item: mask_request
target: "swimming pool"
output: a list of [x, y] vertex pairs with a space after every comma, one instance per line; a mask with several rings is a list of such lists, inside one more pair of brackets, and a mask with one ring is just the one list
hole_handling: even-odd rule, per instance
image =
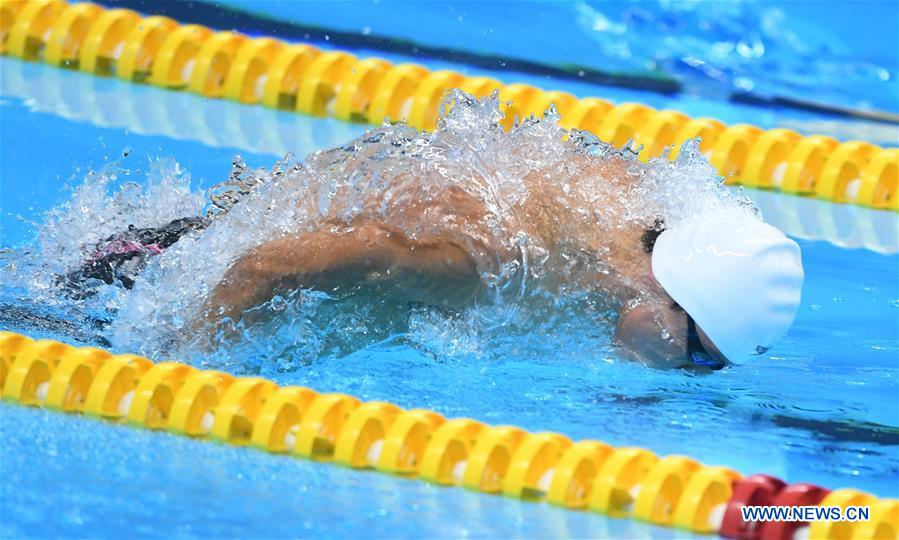
[[[706, 377], [654, 371], [598, 355], [590, 340], [600, 339], [573, 314], [498, 332], [472, 326], [463, 318], [399, 317], [388, 331], [364, 320], [345, 320], [359, 330], [355, 350], [322, 351], [311, 360], [306, 351], [275, 365], [265, 342], [250, 343], [232, 353], [225, 364], [219, 357], [191, 359], [239, 374], [261, 374], [281, 384], [297, 384], [487, 421], [625, 445], [640, 445], [662, 454], [683, 453], [705, 462], [834, 487], [853, 486], [883, 497], [897, 497], [899, 410], [896, 405], [899, 290], [896, 250], [842, 249], [824, 241], [801, 241], [807, 275], [803, 305], [794, 328], [766, 361]], [[4, 404], [0, 409], [4, 466], [2, 527], [4, 536], [96, 535], [262, 536], [327, 534], [333, 536], [665, 536], [673, 533], [638, 524], [375, 475], [30, 410]], [[28, 249], [41, 213], [67, 200], [61, 182], [79, 183], [83, 169], [119, 159], [131, 178], [142, 181], [147, 156], [173, 156], [191, 175], [197, 187], [207, 187], [227, 175], [236, 152], [252, 166], [268, 166], [288, 148], [300, 155], [346, 141], [365, 127], [159, 90], [3, 58], [2, 66], [3, 248]], [[39, 336], [97, 344], [94, 330], [62, 306], [36, 306], [27, 292], [3, 284], [3, 328]], [[875, 214], [889, 249], [896, 214]], [[34, 312], [68, 322], [55, 327], [28, 322]], [[335, 308], [349, 315], [359, 305], [343, 304]]]

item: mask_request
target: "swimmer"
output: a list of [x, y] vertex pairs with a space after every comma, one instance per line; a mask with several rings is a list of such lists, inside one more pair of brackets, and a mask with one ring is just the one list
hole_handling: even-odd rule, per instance
[[[564, 251], [582, 253], [593, 267], [579, 273], [586, 287], [596, 286], [616, 297], [620, 307], [614, 341], [630, 357], [653, 366], [665, 368], [694, 367], [717, 369], [729, 363], [740, 364], [766, 352], [791, 325], [799, 304], [803, 277], [799, 246], [776, 229], [756, 218], [729, 221], [727, 217], [694, 218], [670, 227], [656, 219], [649, 227], [611, 220], [606, 227], [576, 231], [558, 192], [580, 175], [590, 175], [625, 191], [641, 182], [621, 156], [595, 157], [571, 150], [565, 168], [528, 171], [519, 179], [526, 194], [518, 202], [524, 236], [541, 239], [543, 245], [570, 244]], [[313, 229], [267, 242], [243, 254], [233, 263], [207, 301], [207, 312], [214, 318], [239, 317], [242, 312], [273, 297], [299, 288], [332, 291], [366, 284], [402, 299], [434, 306], [457, 307], [473, 302], [488, 285], [484, 276], [495, 276], [503, 263], [521, 257], [496, 235], [495, 216], [487, 195], [479, 196], [478, 190], [459, 188], [484, 171], [471, 170], [448, 173], [461, 180], [440, 192], [422, 198], [420, 185], [434, 185], [421, 177], [416, 182], [397, 181], [392, 206], [376, 212], [362, 212], [347, 220], [329, 220]], [[610, 215], [625, 212], [614, 199], [599, 199], [595, 204], [604, 206]], [[385, 201], [375, 195], [362, 205], [382, 205]], [[344, 174], [357, 174], [359, 170], [351, 166]]]
[[[501, 150], [457, 136], [450, 128], [428, 136], [391, 126], [375, 130], [341, 147], [311, 155], [299, 172], [282, 175], [276, 197], [258, 205], [267, 212], [287, 198], [299, 222], [279, 228], [266, 239], [239, 248], [210, 287], [197, 320], [211, 325], [226, 318], [238, 320], [252, 307], [299, 289], [339, 292], [367, 287], [396, 299], [443, 308], [459, 308], [475, 302], [513, 273], [540, 264], [540, 286], [559, 292], [576, 289], [602, 291], [616, 311], [613, 341], [626, 356], [655, 367], [717, 369], [729, 364], [742, 364], [765, 352], [790, 328], [799, 304], [803, 278], [799, 246], [754, 215], [729, 215], [718, 210], [679, 219], [652, 213], [647, 177], [627, 152], [590, 148], [600, 144], [575, 131], [567, 138], [547, 134], [555, 146], [540, 157], [524, 142], [505, 137]], [[174, 225], [181, 233], [194, 234], [215, 228], [207, 220]], [[131, 250], [153, 251], [145, 242], [132, 242]], [[100, 248], [97, 261], [110, 256], [109, 250]]]
[[58, 278], [58, 284], [68, 297], [78, 299], [89, 297], [96, 292], [96, 288], [90, 285], [90, 281], [119, 285], [127, 289], [133, 288], [136, 276], [144, 269], [150, 256], [159, 254], [176, 243], [183, 236], [191, 231], [199, 231], [206, 227], [209, 220], [203, 217], [188, 217], [174, 220], [160, 227], [152, 228], [138, 228], [131, 226], [125, 231], [107, 238], [97, 246], [80, 267]]

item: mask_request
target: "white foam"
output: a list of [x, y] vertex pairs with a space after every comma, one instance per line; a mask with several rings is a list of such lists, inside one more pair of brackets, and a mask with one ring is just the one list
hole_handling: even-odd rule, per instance
[[[302, 351], [310, 357], [354, 339], [345, 328], [357, 328], [360, 336], [376, 335], [390, 326], [386, 306], [356, 306], [358, 313], [332, 312], [327, 316], [372, 323], [315, 324], [316, 311], [337, 301], [325, 294], [303, 292], [302, 299], [289, 297], [287, 309], [270, 309], [282, 324], [225, 321], [213, 329], [201, 331], [196, 326], [208, 296], [237, 258], [271, 239], [299, 234], [329, 224], [370, 220], [389, 223], [408, 237], [450, 234], [465, 238], [477, 235], [494, 244], [502, 255], [496, 266], [487, 267], [492, 255], [485, 253], [483, 273], [491, 303], [468, 308], [463, 315], [424, 310], [396, 312], [412, 330], [410, 339], [448, 357], [484, 354], [483, 334], [529, 323], [540, 316], [520, 306], [525, 297], [549, 311], [560, 309], [556, 296], [544, 298], [540, 283], [550, 279], [569, 284], [585, 283], [577, 272], [603, 270], [603, 254], [614, 248], [615, 231], [628, 227], [650, 227], [659, 217], [670, 226], [693, 216], [725, 212], [757, 212], [745, 198], [721, 187], [720, 179], [699, 152], [697, 141], [686, 141], [674, 163], [658, 158], [643, 164], [631, 153], [618, 151], [583, 132], [568, 133], [557, 125], [558, 115], [550, 111], [545, 120], [526, 119], [508, 133], [498, 127], [502, 116], [496, 95], [477, 100], [458, 91], [448, 97], [449, 110], [433, 133], [421, 133], [402, 125], [384, 126], [336, 149], [314, 153], [301, 165], [288, 157], [270, 170], [250, 171], [237, 158], [233, 175], [259, 187], [201, 233], [191, 233], [149, 263], [131, 292], [108, 286], [92, 305], [116, 316], [106, 334], [114, 346], [155, 358], [173, 354], [193, 355], [207, 343], [221, 343], [229, 335], [247, 336], [264, 331], [273, 358], [280, 359], [277, 336], [283, 337], [282, 350]], [[156, 227], [180, 217], [198, 215], [206, 203], [204, 195], [189, 190], [189, 176], [173, 161], [153, 161], [146, 187], [130, 184], [110, 194], [109, 183], [129, 173], [119, 164], [89, 175], [67, 203], [49, 213], [41, 230], [36, 269], [16, 270], [16, 277], [39, 297], [53, 297], [56, 277], [82, 262], [98, 242], [129, 227]], [[485, 205], [481, 221], [404, 217], [396, 212], [413, 203], [437, 202], [448, 189], [466, 193]], [[558, 206], [544, 216], [547, 226], [537, 225], [521, 203], [539, 195], [551, 198]], [[616, 182], [621, 173], [631, 176], [633, 182]], [[615, 171], [602, 164], [622, 163]], [[586, 244], [593, 259], [584, 261]]]

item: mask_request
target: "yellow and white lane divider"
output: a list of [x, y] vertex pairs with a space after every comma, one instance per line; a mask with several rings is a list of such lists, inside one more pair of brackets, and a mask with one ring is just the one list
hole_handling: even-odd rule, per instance
[[507, 128], [517, 116], [542, 115], [552, 103], [559, 110], [563, 127], [585, 129], [619, 147], [632, 140], [643, 147], [640, 157], [647, 160], [673, 145], [672, 160], [683, 141], [701, 136], [701, 150], [729, 183], [820, 198], [835, 202], [899, 211], [899, 149], [885, 149], [863, 141], [840, 142], [826, 135], [803, 136], [787, 128], [764, 130], [749, 124], [726, 125], [712, 118], [693, 118], [674, 110], [660, 110], [638, 103], [615, 104], [600, 98], [578, 98], [563, 91], [546, 91], [527, 84], [506, 84], [489, 77], [472, 77], [450, 70], [433, 71], [411, 62], [397, 65], [379, 58], [361, 58], [343, 51], [323, 51], [310, 44], [288, 43], [269, 37], [250, 37], [231, 31], [218, 32], [197, 24], [182, 25], [165, 16], [143, 16], [128, 9], [108, 9], [89, 3], [70, 4], [61, 0], [4, 0], [0, 5], [0, 52], [16, 57], [176, 90], [185, 90], [211, 98], [222, 98], [350, 121], [380, 124], [386, 118], [402, 120], [419, 129], [434, 129], [439, 105], [446, 90], [457, 87], [480, 97], [497, 90], [505, 108]]
[[[530, 433], [514, 426], [492, 426], [467, 418], [448, 419], [439, 413], [421, 409], [406, 410], [387, 402], [362, 402], [355, 397], [292, 386], [282, 387], [261, 377], [236, 377], [220, 371], [202, 370], [176, 362], [154, 363], [138, 355], [117, 355], [94, 347], [76, 347], [54, 340], [33, 340], [18, 333], [0, 332], [0, 386], [4, 400], [194, 437], [337, 464], [356, 469], [366, 469], [530, 501], [543, 501], [570, 509], [585, 510], [703, 533], [727, 532], [734, 526], [733, 509], [752, 502], [743, 495], [758, 483], [760, 475], [746, 477], [726, 467], [706, 466], [687, 456], [661, 456], [639, 447], [616, 448], [595, 440], [574, 441], [558, 432]], [[814, 522], [807, 530], [812, 538], [894, 538], [899, 531], [899, 500], [881, 499], [853, 489], [831, 491], [800, 483], [782, 490], [818, 494], [816, 503], [825, 506], [866, 505], [872, 509], [868, 522]], [[779, 527], [765, 522], [762, 527]]]

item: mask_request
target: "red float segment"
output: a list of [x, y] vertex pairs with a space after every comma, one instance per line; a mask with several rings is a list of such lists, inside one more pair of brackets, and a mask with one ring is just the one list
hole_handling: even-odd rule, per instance
[[771, 505], [779, 493], [787, 485], [783, 481], [776, 477], [760, 474], [756, 474], [735, 482], [733, 489], [733, 494], [727, 505], [719, 534], [724, 537], [745, 540], [755, 540], [759, 538], [760, 528], [758, 522], [743, 522], [741, 510], [742, 506], [754, 506]]
[[[829, 494], [830, 490], [811, 484], [799, 483], [784, 487], [770, 505], [777, 506], [816, 506]], [[764, 523], [759, 527], [761, 538], [775, 540], [792, 540], [797, 529], [808, 524], [803, 522], [788, 522], [772, 521]]]

